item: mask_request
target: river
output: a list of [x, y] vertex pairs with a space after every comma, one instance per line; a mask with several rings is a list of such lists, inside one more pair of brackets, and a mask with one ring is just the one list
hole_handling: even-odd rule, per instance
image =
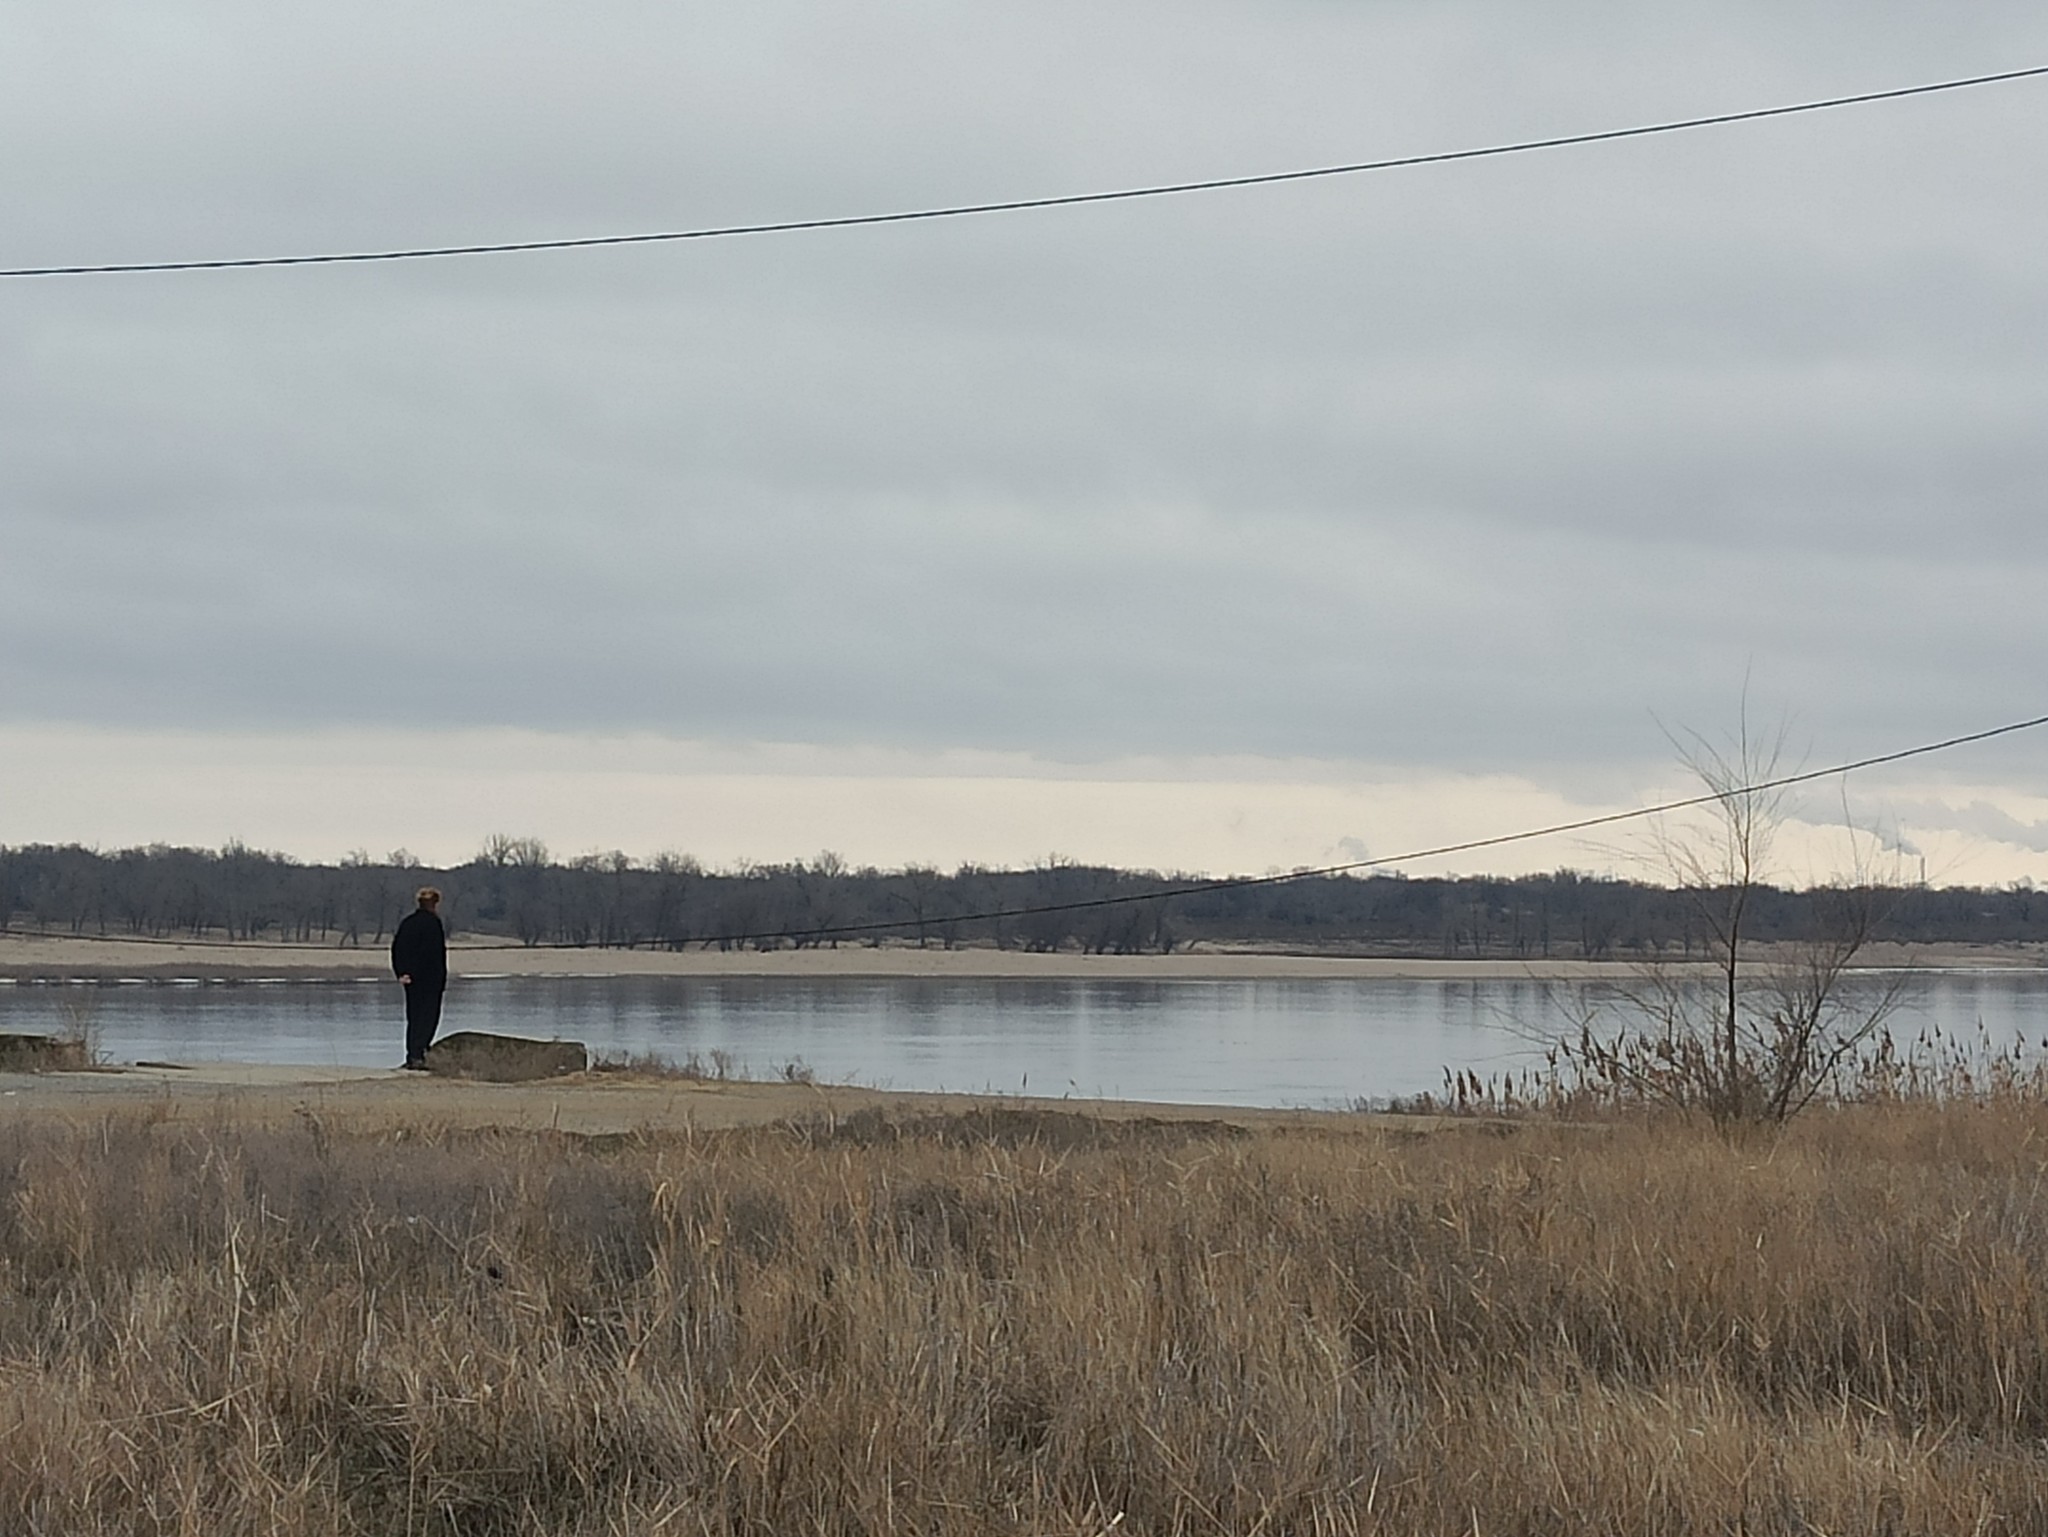
[[[468, 979], [452, 988], [442, 1028], [579, 1039], [602, 1054], [652, 1053], [762, 1078], [799, 1063], [821, 1080], [904, 1090], [945, 1090], [1264, 1106], [1332, 1106], [1440, 1088], [1446, 1068], [1492, 1075], [1535, 1063], [1543, 1040], [1571, 1030], [1588, 1003], [1615, 1008], [1609, 990], [1530, 980], [1403, 980], [1387, 979], [1087, 981], [947, 978], [537, 977]], [[0, 987], [0, 1031], [45, 1031], [84, 1023], [108, 1062], [235, 1060], [371, 1067], [396, 1065], [403, 1035], [396, 988], [388, 982], [249, 982], [20, 985]], [[2002, 1041], [2048, 1035], [2048, 972], [1946, 971], [1917, 974], [1893, 1031], [1907, 1037], [1929, 1027]]]

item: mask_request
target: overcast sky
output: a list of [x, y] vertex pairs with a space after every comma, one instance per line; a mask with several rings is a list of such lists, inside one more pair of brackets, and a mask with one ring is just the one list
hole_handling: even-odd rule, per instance
[[[374, 266], [0, 281], [0, 841], [254, 841], [320, 857], [358, 846], [461, 858], [490, 830], [707, 857], [1021, 860], [1050, 851], [1189, 869], [1285, 866], [1633, 803], [1679, 785], [1659, 723], [1721, 732], [1744, 690], [1812, 765], [2048, 712], [2042, 643], [2048, 579], [2048, 81], [1458, 166], [1053, 212], [679, 245]], [[746, 4], [11, 4], [0, 10], [0, 267], [570, 236], [889, 210], [1453, 149], [2048, 63], [2048, 12], [2038, 5], [1339, 3]], [[1852, 784], [1856, 805], [1956, 880], [2048, 876], [2048, 732]], [[1589, 862], [1583, 848], [1503, 853], [1497, 869]]]

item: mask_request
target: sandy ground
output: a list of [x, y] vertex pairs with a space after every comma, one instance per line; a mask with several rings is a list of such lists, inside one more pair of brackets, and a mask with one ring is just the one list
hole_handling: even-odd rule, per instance
[[119, 1115], [196, 1125], [277, 1125], [312, 1117], [355, 1127], [496, 1127], [587, 1134], [713, 1130], [742, 1126], [829, 1121], [872, 1109], [895, 1121], [935, 1114], [959, 1114], [990, 1106], [1086, 1114], [1110, 1119], [1220, 1122], [1249, 1128], [1351, 1130], [1390, 1126], [1422, 1131], [1435, 1123], [1426, 1119], [1335, 1112], [953, 1094], [929, 1094], [770, 1082], [721, 1082], [583, 1074], [535, 1083], [499, 1084], [454, 1080], [403, 1071], [207, 1063], [184, 1068], [146, 1067], [43, 1074], [0, 1074], [0, 1118], [50, 1117], [88, 1124]]
[[[1230, 980], [1331, 978], [1587, 980], [1635, 973], [1637, 963], [1528, 958], [1453, 960], [1359, 957], [1204, 948], [1170, 955], [1092, 956], [1075, 953], [1035, 954], [978, 947], [952, 951], [903, 945], [753, 952], [498, 948], [457, 940], [450, 959], [456, 976], [690, 976], [1161, 980], [1178, 979]], [[0, 980], [347, 978], [389, 975], [383, 946], [348, 949], [312, 945], [155, 943], [129, 939], [30, 938], [0, 935]], [[2048, 966], [2048, 950], [2039, 947], [1877, 946], [1866, 952], [1866, 964], [2011, 969]]]

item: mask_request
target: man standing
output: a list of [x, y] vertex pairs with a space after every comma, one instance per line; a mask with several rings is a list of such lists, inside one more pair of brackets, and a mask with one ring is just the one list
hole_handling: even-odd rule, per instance
[[405, 1069], [425, 1071], [426, 1057], [438, 1025], [447, 972], [445, 929], [436, 912], [442, 895], [436, 887], [422, 887], [416, 894], [417, 909], [402, 920], [396, 928], [391, 946], [392, 967], [404, 989], [407, 1024]]

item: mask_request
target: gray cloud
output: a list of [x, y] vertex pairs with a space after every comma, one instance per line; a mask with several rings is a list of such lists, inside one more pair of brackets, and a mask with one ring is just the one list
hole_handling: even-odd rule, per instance
[[[2035, 598], [2048, 574], [2048, 393], [2037, 85], [1794, 122], [1362, 181], [981, 222], [660, 249], [349, 270], [6, 284], [0, 303], [0, 714], [114, 723], [502, 725], [1032, 750], [1056, 756], [1245, 751], [1581, 775], [1662, 749], [1648, 715], [1716, 724], [1749, 668], [1817, 740], [1854, 752], [2026, 713], [2037, 701]], [[328, 18], [227, 3], [99, 15], [33, 0], [0, 21], [0, 129], [36, 150], [0, 166], [7, 264], [545, 235], [893, 207], [1426, 149], [1814, 95], [2048, 58], [2048, 20], [2033, 7], [1867, 8], [1849, 37], [1834, 7], [1725, 5], [1658, 19], [1620, 6], [912, 6], [856, 16], [819, 6], [543, 8], [370, 5]]]

